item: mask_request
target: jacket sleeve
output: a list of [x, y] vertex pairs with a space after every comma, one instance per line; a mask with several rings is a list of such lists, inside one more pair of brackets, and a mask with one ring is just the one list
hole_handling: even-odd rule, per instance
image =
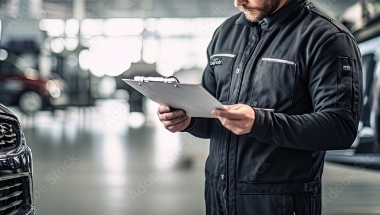
[[[211, 136], [212, 122], [213, 124], [214, 119], [208, 118], [198, 118], [192, 117], [189, 126], [182, 132], [187, 132], [199, 138], [209, 139]], [[209, 93], [215, 97], [216, 97], [216, 82], [213, 70], [210, 65], [209, 63], [211, 55], [211, 52], [213, 41], [215, 41], [217, 37], [219, 31], [219, 27], [215, 32], [213, 36], [213, 38], [207, 49], [208, 64], [204, 71], [202, 78], [202, 85]]]
[[[214, 119], [208, 118], [200, 118], [192, 117], [189, 126], [182, 132], [187, 132], [199, 138], [202, 138], [209, 139], [211, 135], [211, 131], [213, 120]], [[214, 76], [214, 75], [210, 67], [211, 66], [207, 66], [203, 74], [202, 81], [202, 86], [215, 97], [216, 82]]]
[[359, 121], [362, 102], [362, 78], [361, 59], [360, 52], [354, 40], [346, 34], [342, 33], [338, 33], [331, 37], [319, 47], [313, 59], [309, 68], [308, 86], [314, 109], [313, 113], [298, 115], [289, 115], [257, 109], [255, 109], [256, 117], [254, 125], [248, 136], [254, 137], [264, 142], [271, 144], [276, 144], [283, 147], [306, 150], [317, 151], [346, 149], [350, 147], [356, 138]]

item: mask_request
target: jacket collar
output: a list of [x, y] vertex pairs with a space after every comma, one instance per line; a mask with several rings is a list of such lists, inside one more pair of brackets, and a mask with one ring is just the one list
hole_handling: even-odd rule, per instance
[[306, 0], [292, 0], [289, 2], [274, 13], [266, 17], [262, 20], [256, 23], [248, 21], [245, 16], [243, 12], [241, 12], [240, 16], [236, 22], [236, 24], [251, 26], [252, 27], [260, 25], [263, 30], [270, 30], [283, 24], [284, 22], [297, 8], [306, 3]]

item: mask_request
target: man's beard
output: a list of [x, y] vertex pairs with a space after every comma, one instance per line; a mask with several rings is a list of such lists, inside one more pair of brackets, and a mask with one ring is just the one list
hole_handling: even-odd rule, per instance
[[264, 6], [261, 8], [255, 7], [251, 7], [244, 5], [239, 7], [240, 10], [244, 12], [244, 11], [248, 11], [251, 13], [246, 13], [245, 15], [247, 20], [251, 22], [257, 22], [268, 16], [274, 12], [276, 11], [280, 4], [280, 1], [282, 0], [266, 0]]

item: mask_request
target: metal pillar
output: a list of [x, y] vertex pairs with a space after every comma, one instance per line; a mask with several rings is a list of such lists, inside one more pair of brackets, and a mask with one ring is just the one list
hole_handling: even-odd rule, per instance
[[80, 20], [84, 19], [86, 16], [86, 4], [85, 0], [73, 0], [73, 18]]

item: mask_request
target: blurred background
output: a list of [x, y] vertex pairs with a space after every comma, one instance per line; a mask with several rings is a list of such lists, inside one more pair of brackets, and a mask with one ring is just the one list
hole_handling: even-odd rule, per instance
[[[42, 215], [76, 214], [81, 215], [127, 214], [134, 215], [197, 215], [205, 214], [203, 198], [204, 179], [203, 170], [208, 151], [208, 141], [195, 138], [187, 134], [173, 134], [166, 131], [156, 117], [157, 105], [145, 98], [122, 82], [121, 78], [132, 78], [136, 75], [151, 76], [177, 76], [183, 83], [200, 83], [203, 70], [207, 63], [206, 48], [214, 31], [226, 18], [239, 12], [233, 5], [233, 0], [211, 1], [191, 0], [0, 0], [0, 102], [13, 110], [19, 118], [24, 129], [27, 142], [34, 154], [34, 198], [37, 214]], [[378, 142], [378, 116], [379, 86], [377, 81], [380, 46], [380, 1], [370, 0], [314, 0], [347, 26], [359, 42], [363, 57], [365, 100], [359, 134], [350, 150], [328, 152], [323, 184], [323, 215], [359, 215], [380, 214], [380, 160]]]

